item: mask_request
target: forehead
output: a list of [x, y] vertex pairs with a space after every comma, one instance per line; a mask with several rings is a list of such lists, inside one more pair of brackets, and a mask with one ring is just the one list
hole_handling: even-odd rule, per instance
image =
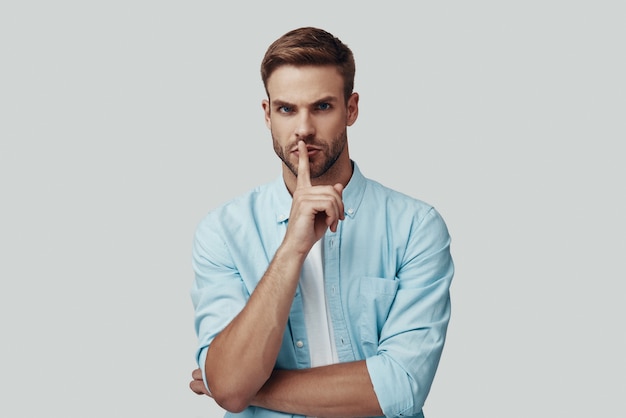
[[304, 102], [312, 102], [322, 97], [342, 97], [344, 84], [343, 79], [338, 69], [334, 66], [303, 66], [283, 65], [274, 70], [267, 81], [267, 90], [272, 100], [280, 100], [291, 103]]

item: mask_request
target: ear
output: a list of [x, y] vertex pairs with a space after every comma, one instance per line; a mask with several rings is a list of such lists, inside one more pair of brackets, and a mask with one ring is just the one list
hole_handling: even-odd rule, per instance
[[267, 128], [271, 130], [271, 121], [270, 117], [271, 113], [270, 104], [269, 100], [265, 99], [262, 102], [262, 107], [264, 111], [264, 117]]
[[347, 120], [346, 122], [347, 126], [352, 126], [358, 117], [358, 111], [359, 93], [353, 92], [349, 98], [347, 104]]

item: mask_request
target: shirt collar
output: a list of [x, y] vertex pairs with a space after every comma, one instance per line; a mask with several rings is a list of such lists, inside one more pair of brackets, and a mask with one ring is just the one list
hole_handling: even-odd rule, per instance
[[[356, 163], [352, 160], [353, 170], [352, 175], [342, 194], [344, 203], [344, 215], [352, 219], [356, 214], [361, 203], [366, 187], [366, 179], [361, 172]], [[287, 221], [289, 217], [292, 202], [292, 198], [287, 188], [281, 174], [277, 179], [272, 182], [271, 187], [274, 192], [275, 200], [275, 211], [277, 224]]]

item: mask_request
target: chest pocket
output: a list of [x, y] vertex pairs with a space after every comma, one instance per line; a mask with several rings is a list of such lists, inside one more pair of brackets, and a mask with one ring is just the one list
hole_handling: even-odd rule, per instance
[[360, 280], [359, 297], [359, 328], [362, 348], [366, 356], [370, 356], [376, 354], [378, 348], [381, 330], [387, 318], [398, 288], [398, 281], [395, 279], [388, 279], [376, 277], [365, 277]]

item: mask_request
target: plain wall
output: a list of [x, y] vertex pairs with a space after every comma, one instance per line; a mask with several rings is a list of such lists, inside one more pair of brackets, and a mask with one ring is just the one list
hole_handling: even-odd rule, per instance
[[188, 389], [196, 345], [189, 289], [192, 281], [191, 242], [195, 226], [209, 209], [281, 173], [260, 108], [264, 94], [258, 69], [267, 45], [287, 31], [303, 25], [322, 26], [352, 47], [357, 63], [356, 89], [361, 95], [359, 120], [348, 131], [351, 153], [365, 175], [435, 205], [449, 225], [457, 273], [452, 287], [453, 315], [440, 368], [425, 408], [427, 417], [619, 417], [625, 392], [624, 274], [625, 233], [624, 164], [625, 116], [624, 4], [616, 1], [438, 2], [391, 2], [369, 5], [357, 1], [298, 3], [111, 0], [107, 2], [45, 1], [4, 2], [0, 7], [0, 317], [3, 342], [0, 346], [1, 417], [217, 417], [223, 414], [211, 399], [197, 396]]

